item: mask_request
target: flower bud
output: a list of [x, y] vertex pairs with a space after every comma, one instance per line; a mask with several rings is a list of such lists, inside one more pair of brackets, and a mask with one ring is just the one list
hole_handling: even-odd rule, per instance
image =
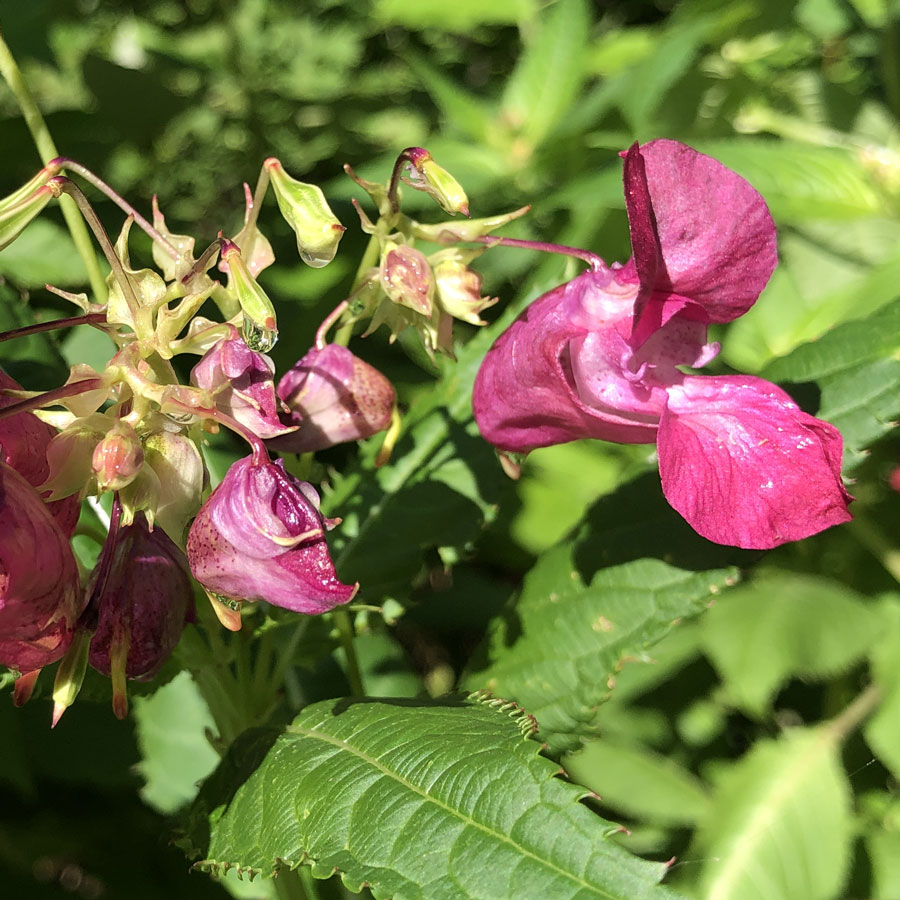
[[315, 268], [323, 267], [332, 261], [337, 251], [337, 247], [345, 229], [331, 211], [320, 188], [297, 181], [286, 173], [278, 159], [270, 158], [263, 164], [268, 173], [282, 215], [295, 233], [300, 257], [308, 265]]
[[366, 438], [389, 427], [395, 402], [395, 391], [386, 377], [342, 346], [330, 344], [321, 349], [313, 348], [278, 381], [278, 395], [290, 409], [290, 423], [300, 426], [298, 430], [271, 443], [279, 451], [300, 453], [319, 450], [344, 442]]
[[53, 437], [46, 451], [48, 474], [40, 488], [48, 492], [49, 499], [54, 500], [75, 496], [80, 500], [91, 490], [94, 484], [93, 455], [101, 440], [112, 425], [109, 417], [101, 413], [96, 413], [76, 420]]
[[229, 277], [229, 287], [235, 294], [240, 304], [243, 315], [242, 333], [247, 346], [254, 350], [265, 352], [273, 348], [277, 340], [277, 325], [275, 311], [271, 301], [252, 275], [242, 257], [240, 249], [231, 241], [223, 240], [222, 251], [222, 259], [228, 265]]
[[190, 379], [193, 384], [209, 392], [215, 402], [217, 409], [232, 417], [263, 439], [270, 438], [290, 432], [292, 428], [281, 423], [278, 416], [278, 402], [273, 381], [274, 365], [269, 358], [249, 348], [234, 327], [230, 326], [231, 335], [220, 341], [207, 352], [191, 372]]
[[191, 527], [187, 544], [187, 555], [193, 575], [207, 591], [230, 606], [242, 600], [262, 600], [298, 612], [310, 614], [322, 613], [349, 601], [359, 586], [342, 584], [337, 578], [324, 536], [325, 530], [337, 523], [325, 519], [319, 511], [319, 498], [312, 486], [298, 480], [284, 470], [283, 462], [255, 461], [249, 457], [235, 463], [198, 514]]
[[206, 476], [206, 470], [200, 453], [194, 441], [180, 432], [160, 431], [151, 434], [144, 440], [145, 462], [144, 470], [155, 472], [159, 487], [153, 518], [154, 528], [162, 528], [177, 545], [183, 547], [185, 527], [200, 505], [201, 496]]
[[526, 206], [509, 213], [496, 216], [470, 220], [447, 221], [434, 224], [423, 224], [416, 222], [411, 223], [411, 233], [413, 237], [435, 243], [442, 244], [452, 244], [473, 241], [488, 234], [497, 228], [503, 226], [527, 213], [531, 207]]
[[97, 605], [97, 625], [91, 645], [89, 660], [92, 667], [113, 679], [113, 707], [117, 717], [123, 718], [127, 712], [126, 679], [149, 679], [156, 673], [174, 649], [186, 622], [191, 620], [193, 613], [192, 592], [184, 554], [160, 528], [150, 531], [145, 517], [138, 515], [130, 526], [119, 527], [105, 548], [91, 579]]
[[383, 289], [391, 300], [425, 316], [431, 316], [434, 291], [434, 280], [428, 260], [421, 252], [407, 245], [400, 245], [390, 242], [386, 245], [381, 265], [380, 276]]
[[100, 491], [118, 491], [133, 481], [143, 465], [144, 455], [140, 439], [131, 426], [120, 419], [95, 447], [92, 456], [92, 469], [96, 476]]
[[8, 203], [9, 198], [0, 202], [0, 251], [12, 243], [32, 220], [38, 216], [53, 196], [53, 192], [47, 185], [39, 187], [28, 196], [13, 203]]
[[468, 218], [469, 214], [468, 199], [462, 187], [451, 174], [436, 163], [429, 152], [423, 148], [415, 147], [403, 150], [399, 157], [406, 160], [403, 181], [415, 189], [426, 193], [433, 197], [445, 212], [454, 215], [459, 211]]
[[481, 311], [497, 302], [497, 298], [481, 297], [482, 277], [466, 265], [465, 255], [455, 250], [441, 251], [432, 258], [438, 301], [443, 310], [453, 317], [480, 326], [487, 324], [478, 316]]
[[33, 487], [10, 466], [0, 463], [0, 663], [27, 673], [55, 661], [65, 655], [82, 602], [75, 560], [67, 539]]

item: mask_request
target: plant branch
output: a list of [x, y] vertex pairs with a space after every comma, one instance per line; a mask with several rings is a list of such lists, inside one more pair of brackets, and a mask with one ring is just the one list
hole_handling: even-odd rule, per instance
[[69, 317], [45, 322], [19, 328], [0, 333], [0, 343], [38, 333], [85, 324], [98, 324], [106, 321], [106, 315], [102, 313], [92, 313], [84, 315]]

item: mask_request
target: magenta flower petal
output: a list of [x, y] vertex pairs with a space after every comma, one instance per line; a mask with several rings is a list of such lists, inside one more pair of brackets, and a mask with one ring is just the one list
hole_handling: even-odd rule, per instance
[[[47, 459], [47, 449], [53, 437], [57, 434], [56, 430], [28, 411], [0, 419], [0, 459], [18, 472], [32, 487], [39, 488], [49, 477], [49, 465]], [[77, 496], [70, 496], [57, 501], [47, 503], [47, 507], [66, 536], [71, 536], [78, 519], [81, 505]], [[22, 389], [17, 382], [0, 369], [0, 389]], [[17, 401], [13, 398], [0, 394], [0, 409]]]
[[[619, 413], [603, 400], [606, 389], [627, 391], [624, 377], [618, 379], [610, 372], [619, 362], [609, 362], [605, 354], [610, 345], [626, 347], [623, 336], [615, 331], [616, 321], [597, 326], [607, 330], [586, 350], [582, 343], [590, 334], [591, 319], [603, 324], [612, 307], [627, 327], [634, 293], [623, 299], [614, 292], [619, 288], [611, 273], [588, 271], [536, 300], [498, 339], [488, 352], [475, 379], [473, 403], [475, 417], [482, 436], [501, 450], [521, 452], [586, 437], [622, 442], [653, 442], [655, 435], [655, 421], [642, 421], [626, 412]], [[581, 383], [577, 384], [570, 356], [573, 348], [584, 361], [578, 368]], [[594, 363], [599, 369], [590, 376]]]
[[634, 267], [642, 289], [635, 315], [635, 344], [641, 344], [650, 332], [683, 308], [687, 317], [706, 322], [728, 322], [747, 312], [761, 293], [777, 263], [775, 227], [763, 198], [747, 181], [712, 158], [674, 140], [656, 140], [640, 147], [633, 145], [625, 154], [625, 194], [634, 251]]
[[842, 443], [840, 433], [832, 426], [803, 412], [784, 391], [764, 380], [748, 376], [692, 377], [669, 389], [669, 404], [661, 419], [658, 440], [659, 461], [663, 491], [668, 501], [698, 533], [715, 542], [751, 549], [768, 549], [789, 541], [798, 540], [849, 520], [848, 504], [852, 499], [843, 486], [840, 474]]
[[28, 671], [58, 660], [67, 648], [75, 622], [83, 604], [75, 561], [68, 541], [49, 510], [32, 486], [10, 466], [0, 463], [0, 636], [0, 664]]
[[232, 325], [232, 336], [216, 343], [192, 369], [190, 380], [195, 385], [210, 392], [218, 409], [233, 418], [263, 439], [270, 438], [290, 432], [293, 428], [282, 424], [279, 418], [279, 407], [273, 379], [274, 366], [269, 358], [249, 348]]
[[285, 421], [300, 428], [270, 443], [278, 451], [300, 453], [320, 450], [340, 443], [369, 437], [389, 427], [395, 402], [394, 388], [385, 376], [341, 345], [330, 344], [320, 349], [314, 347], [279, 380], [277, 394], [291, 411]]
[[359, 585], [345, 585], [338, 580], [324, 537], [325, 531], [332, 523], [324, 519], [318, 508], [318, 496], [311, 486], [298, 480], [285, 471], [281, 461], [255, 464], [249, 457], [234, 464], [198, 514], [188, 536], [187, 553], [193, 576], [210, 592], [230, 600], [261, 600], [302, 613], [322, 613], [351, 600]]

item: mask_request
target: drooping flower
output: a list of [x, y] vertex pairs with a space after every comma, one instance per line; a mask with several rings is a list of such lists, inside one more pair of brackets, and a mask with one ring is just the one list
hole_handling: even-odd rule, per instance
[[273, 380], [274, 366], [270, 358], [249, 348], [234, 326], [230, 326], [230, 335], [214, 345], [193, 368], [190, 378], [193, 384], [208, 391], [213, 398], [218, 409], [236, 420], [258, 436], [265, 439], [285, 434], [293, 430], [293, 426], [285, 426], [279, 419], [279, 405]]
[[365, 438], [384, 430], [390, 424], [395, 400], [394, 388], [385, 376], [341, 345], [329, 344], [322, 348], [313, 348], [293, 367], [284, 374], [277, 386], [277, 394], [290, 410], [287, 421], [300, 428], [270, 443], [279, 451], [299, 453], [323, 449], [339, 443]]
[[28, 673], [63, 657], [69, 645], [82, 602], [76, 564], [68, 541], [48, 507], [29, 483], [10, 466], [0, 462], [0, 664]]
[[118, 528], [108, 541], [92, 576], [91, 587], [97, 610], [97, 623], [90, 647], [89, 663], [103, 674], [111, 676], [113, 687], [113, 708], [120, 719], [127, 713], [126, 679], [146, 679], [155, 675], [176, 645], [186, 622], [192, 618], [193, 602], [185, 555], [160, 528], [150, 531], [144, 515], [137, 515], [132, 524]]
[[359, 585], [345, 585], [338, 580], [324, 536], [336, 522], [324, 518], [319, 509], [319, 498], [313, 487], [286, 472], [282, 462], [248, 457], [233, 464], [195, 519], [188, 534], [187, 555], [192, 573], [199, 583], [217, 599], [233, 602], [262, 600], [300, 613], [315, 614], [324, 612], [351, 600]]
[[849, 519], [848, 496], [840, 477], [842, 438], [834, 427], [803, 412], [782, 389], [753, 376], [710, 377], [685, 374], [680, 367], [701, 367], [714, 358], [720, 348], [707, 342], [707, 325], [731, 321], [751, 308], [776, 265], [776, 232], [764, 200], [744, 179], [711, 158], [675, 141], [658, 140], [626, 151], [623, 181], [634, 256], [624, 266], [600, 264], [535, 301], [490, 349], [476, 378], [473, 401], [476, 420], [485, 438], [502, 450], [521, 453], [587, 436], [626, 444], [657, 442], [663, 493], [699, 534], [719, 543], [762, 549], [807, 536]]

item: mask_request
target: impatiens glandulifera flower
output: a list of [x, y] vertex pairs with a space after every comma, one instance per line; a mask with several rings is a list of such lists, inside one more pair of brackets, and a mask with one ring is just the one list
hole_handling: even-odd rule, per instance
[[321, 516], [318, 494], [311, 485], [301, 482], [285, 471], [281, 460], [273, 463], [264, 456], [260, 458], [249, 457], [234, 463], [192, 523], [187, 542], [187, 555], [193, 576], [214, 598], [233, 608], [245, 600], [262, 600], [300, 613], [313, 614], [322, 613], [347, 602], [355, 595], [359, 585], [345, 585], [338, 580], [325, 540], [325, 531], [337, 523]]
[[232, 417], [262, 439], [272, 438], [291, 432], [294, 427], [283, 425], [279, 418], [279, 405], [273, 380], [274, 365], [269, 358], [249, 348], [233, 326], [229, 326], [230, 336], [220, 341], [207, 352], [191, 372], [191, 383], [209, 392], [219, 410]]
[[[0, 419], [0, 459], [21, 475], [33, 488], [40, 488], [47, 479], [50, 471], [47, 454], [48, 448], [57, 432], [30, 412], [22, 412]], [[74, 530], [80, 511], [80, 500], [76, 496], [48, 502], [48, 509], [65, 535], [70, 536]], [[15, 402], [15, 398], [3, 394], [2, 390], [21, 390], [21, 386], [0, 369], [0, 409]], [[45, 498], [50, 492], [44, 489]]]
[[484, 437], [501, 450], [516, 453], [587, 437], [623, 443], [657, 443], [663, 493], [698, 533], [715, 542], [756, 549], [770, 548], [849, 520], [848, 496], [840, 477], [842, 438], [834, 427], [803, 412], [782, 389], [752, 376], [709, 377], [684, 374], [679, 366], [701, 367], [716, 355], [719, 345], [707, 343], [707, 325], [735, 320], [752, 306], [776, 266], [776, 231], [763, 199], [745, 180], [716, 161], [675, 141], [659, 140], [639, 147], [636, 143], [625, 154], [625, 195], [634, 255], [626, 264], [607, 268], [600, 264], [535, 301], [490, 349], [476, 378], [473, 401], [476, 420]]
[[330, 344], [320, 349], [314, 347], [280, 379], [277, 389], [279, 396], [291, 411], [287, 420], [300, 429], [270, 442], [278, 451], [299, 453], [319, 450], [344, 442], [366, 438], [389, 427], [395, 402], [395, 391], [386, 377], [341, 345]]
[[76, 563], [66, 535], [62, 532], [49, 509], [32, 486], [9, 465], [0, 462], [0, 664], [29, 673], [61, 658], [67, 650], [82, 603]]
[[92, 605], [96, 605], [96, 628], [90, 644], [89, 662], [96, 670], [112, 678], [113, 708], [117, 718], [124, 718], [128, 709], [126, 679], [148, 679], [155, 675], [175, 647], [186, 623], [193, 618], [193, 599], [185, 555], [160, 528], [150, 531], [145, 517], [137, 515], [132, 524], [112, 530], [88, 586]]

